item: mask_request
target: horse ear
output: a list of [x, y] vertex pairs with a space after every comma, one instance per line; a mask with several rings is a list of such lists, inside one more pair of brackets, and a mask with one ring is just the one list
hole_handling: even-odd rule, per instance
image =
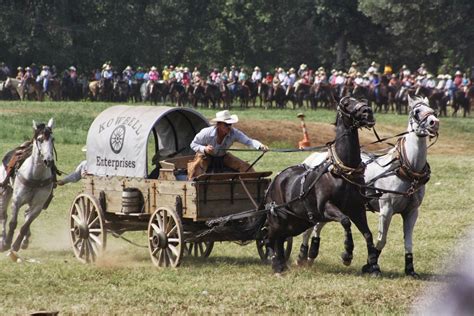
[[48, 122], [47, 126], [51, 129], [53, 129], [54, 125], [54, 120], [52, 117]]
[[347, 107], [350, 103], [351, 97], [347, 96], [345, 97], [343, 97], [340, 101], [340, 106], [341, 104], [344, 108]]
[[37, 130], [37, 124], [34, 119], [33, 121], [32, 119], [32, 126], [34, 130]]

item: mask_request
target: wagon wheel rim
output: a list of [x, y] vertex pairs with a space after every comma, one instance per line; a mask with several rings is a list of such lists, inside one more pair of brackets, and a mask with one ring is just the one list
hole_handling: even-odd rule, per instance
[[148, 247], [153, 264], [158, 267], [176, 267], [180, 265], [183, 254], [184, 247], [183, 244], [183, 230], [181, 221], [175, 211], [165, 208], [158, 208], [153, 214], [150, 219], [148, 227]]
[[184, 254], [187, 256], [199, 257], [208, 258], [211, 253], [214, 245], [214, 241], [205, 241], [201, 242], [186, 242], [184, 245]]
[[[262, 262], [266, 264], [270, 264], [273, 255], [266, 246], [264, 240], [256, 240], [256, 244], [258, 253]], [[285, 256], [285, 260], [288, 261], [291, 255], [292, 249], [293, 238], [291, 237], [287, 237], [284, 243]]]
[[99, 256], [100, 258], [106, 247], [106, 238], [105, 223], [101, 209], [96, 199], [86, 194], [80, 194], [74, 201], [70, 210], [70, 234], [71, 244], [75, 255], [78, 260], [84, 263], [91, 263], [96, 261]]

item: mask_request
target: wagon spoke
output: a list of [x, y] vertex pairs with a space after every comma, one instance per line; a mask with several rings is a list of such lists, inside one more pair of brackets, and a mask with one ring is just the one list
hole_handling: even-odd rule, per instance
[[168, 243], [178, 243], [179, 245], [180, 239], [178, 238], [168, 238]]
[[[81, 218], [76, 215], [72, 215], [71, 217], [73, 218], [74, 222], [76, 222], [77, 225], [81, 225], [82, 223]], [[74, 230], [74, 228], [71, 229]]]
[[165, 264], [166, 262], [166, 267], [170, 266], [171, 262], [171, 260], [169, 250], [167, 247], [165, 250], [164, 248], [164, 251], [166, 260]]
[[162, 230], [166, 232], [166, 230], [168, 223], [168, 215], [166, 211], [167, 210], [164, 210], [162, 215], [163, 223]]
[[175, 263], [177, 256], [178, 258], [178, 254], [174, 255], [176, 254], [170, 249], [172, 248], [170, 248], [166, 249], [167, 252], [170, 265], [174, 265], [174, 261]]
[[94, 214], [96, 213], [95, 207], [90, 208], [92, 209], [88, 209], [87, 219], [87, 223], [90, 223]]
[[86, 209], [85, 200], [83, 197], [81, 200], [80, 198], [81, 213], [83, 221], [86, 221], [85, 211]]
[[89, 231], [91, 233], [98, 233], [100, 234], [102, 232], [101, 228], [90, 228]]
[[75, 240], [73, 244], [74, 247], [77, 248], [78, 243], [82, 240], [79, 238]]
[[83, 219], [84, 220], [83, 216], [82, 209], [81, 205], [79, 203], [75, 203], [77, 214], [79, 217], [82, 223]]
[[98, 244], [98, 245], [102, 245], [102, 242], [101, 242], [99, 237], [92, 233], [90, 234], [89, 235], [89, 236], [93, 241], [94, 242]]
[[79, 258], [83, 258], [84, 256], [84, 240], [82, 240], [82, 242], [79, 246]]
[[88, 240], [89, 245], [88, 246], [89, 250], [90, 248], [90, 256], [92, 261], [95, 262], [96, 257], [96, 253], [98, 253], [98, 251], [96, 247], [94, 242], [90, 240]]
[[88, 225], [89, 228], [91, 228], [99, 219], [98, 215], [97, 217], [95, 217], [93, 221], [89, 224]]
[[172, 229], [167, 233], [167, 237], [170, 237], [168, 236], [174, 235], [177, 230], [177, 225], [174, 225]]
[[168, 247], [176, 258], [177, 257], [179, 256], [179, 252], [177, 248], [173, 245], [170, 245], [169, 243]]
[[162, 219], [160, 214], [158, 212], [156, 215], [156, 220], [157, 218], [158, 225], [160, 228], [164, 227], [163, 223], [163, 219]]
[[[156, 224], [152, 223], [151, 225], [155, 233], [156, 232], [158, 235], [161, 231], [160, 229]], [[149, 237], [152, 238], [152, 236]]]
[[163, 251], [159, 251], [158, 260], [158, 264], [159, 266], [163, 266]]
[[159, 248], [155, 248], [152, 253], [152, 256], [156, 257], [157, 252], [161, 249]]

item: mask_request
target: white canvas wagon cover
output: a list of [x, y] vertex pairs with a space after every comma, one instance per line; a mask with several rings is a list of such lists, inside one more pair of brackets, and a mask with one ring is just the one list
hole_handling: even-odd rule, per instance
[[196, 134], [203, 128], [209, 126], [207, 119], [198, 112], [188, 108], [177, 108], [162, 106], [131, 106], [120, 105], [107, 108], [96, 117], [88, 131], [87, 140], [87, 169], [89, 174], [103, 176], [147, 177], [147, 167], [148, 155], [147, 146], [150, 136], [155, 145], [159, 160], [169, 157], [193, 154], [190, 144]]

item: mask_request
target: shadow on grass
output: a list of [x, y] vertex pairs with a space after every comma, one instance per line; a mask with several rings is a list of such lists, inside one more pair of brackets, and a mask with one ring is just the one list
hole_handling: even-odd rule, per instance
[[265, 266], [259, 258], [243, 257], [214, 256], [211, 256], [207, 258], [186, 256], [183, 258], [182, 265], [185, 266], [192, 266], [199, 267], [215, 265], [222, 265], [245, 266], [250, 266], [252, 265]]

